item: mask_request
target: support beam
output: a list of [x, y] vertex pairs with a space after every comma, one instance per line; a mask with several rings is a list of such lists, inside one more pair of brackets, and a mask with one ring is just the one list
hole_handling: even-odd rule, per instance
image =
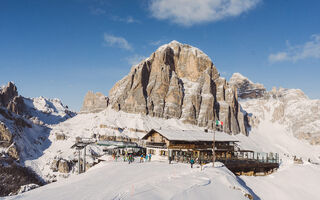
[[83, 150], [83, 172], [86, 172], [86, 145]]
[[215, 159], [216, 159], [215, 150], [215, 132], [214, 130], [213, 140], [212, 153], [212, 157], [213, 161], [212, 159], [213, 163], [213, 167], [214, 167]]
[[80, 158], [80, 148], [78, 151], [78, 174], [82, 173], [81, 172]]

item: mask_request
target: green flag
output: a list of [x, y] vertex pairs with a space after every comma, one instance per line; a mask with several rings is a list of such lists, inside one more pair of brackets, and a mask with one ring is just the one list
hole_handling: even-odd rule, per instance
[[216, 120], [216, 126], [219, 126], [220, 125], [220, 121], [218, 120]]

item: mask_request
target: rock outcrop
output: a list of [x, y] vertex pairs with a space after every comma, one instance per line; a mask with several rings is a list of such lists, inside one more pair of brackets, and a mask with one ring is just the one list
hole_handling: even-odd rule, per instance
[[0, 90], [0, 106], [7, 107], [10, 102], [11, 101], [12, 101], [14, 97], [18, 96], [18, 94], [16, 86], [15, 87], [14, 83], [10, 82], [5, 86], [3, 86]]
[[109, 99], [111, 107], [119, 111], [149, 115], [154, 117], [182, 119], [184, 122], [193, 124], [211, 129], [215, 129], [215, 120], [219, 119], [224, 122], [223, 131], [230, 133], [247, 133], [247, 129], [245, 125], [245, 114], [240, 111], [240, 106], [237, 99], [237, 91], [223, 78], [219, 74], [216, 68], [208, 56], [198, 49], [191, 46], [174, 41], [170, 43], [162, 46], [148, 58], [137, 65], [133, 66], [129, 74], [117, 83], [109, 92]]
[[82, 114], [83, 113], [94, 112], [99, 112], [107, 108], [108, 106], [109, 101], [108, 97], [107, 97], [101, 93], [97, 92], [98, 93], [94, 93], [91, 91], [89, 91], [86, 95], [84, 99], [83, 105], [81, 109]]
[[22, 114], [24, 108], [24, 104], [23, 97], [19, 96], [18, 95], [17, 87], [16, 87], [14, 83], [10, 82], [8, 84], [0, 89], [0, 106], [7, 108], [10, 111], [17, 114]]
[[0, 147], [9, 147], [12, 142], [13, 138], [13, 137], [12, 133], [11, 133], [3, 122], [0, 122], [0, 138], [1, 144], [0, 142]]
[[68, 161], [61, 159], [60, 161], [59, 159], [58, 166], [58, 171], [61, 173], [67, 173], [71, 170], [70, 169]]
[[242, 99], [253, 98], [258, 98], [263, 97], [266, 91], [266, 90], [263, 85], [258, 83], [254, 83], [239, 73], [234, 73], [230, 79], [229, 82], [229, 84], [236, 87], [238, 92], [238, 97]]

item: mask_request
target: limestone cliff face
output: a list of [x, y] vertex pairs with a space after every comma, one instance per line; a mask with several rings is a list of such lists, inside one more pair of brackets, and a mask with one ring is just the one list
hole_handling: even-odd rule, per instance
[[237, 99], [237, 91], [233, 87], [229, 85], [225, 79], [220, 76], [216, 68], [208, 56], [198, 49], [191, 46], [174, 41], [170, 43], [162, 46], [147, 59], [132, 68], [129, 74], [117, 83], [109, 92], [109, 101], [113, 109], [131, 113], [140, 113], [156, 117], [167, 118], [176, 118], [181, 119], [185, 122], [212, 129], [215, 129], [215, 120], [218, 119], [224, 121], [224, 131], [230, 133], [247, 133], [245, 122], [246, 118], [240, 110], [240, 106]]
[[103, 110], [107, 108], [109, 100], [108, 97], [107, 97], [101, 93], [97, 92], [98, 93], [94, 93], [91, 91], [89, 91], [86, 95], [84, 99], [83, 105], [81, 109], [82, 114], [83, 113], [94, 112], [98, 112]]
[[242, 99], [253, 98], [258, 98], [263, 97], [266, 92], [266, 90], [263, 85], [258, 83], [254, 83], [239, 73], [234, 73], [230, 79], [229, 84], [236, 87], [238, 92], [238, 97]]

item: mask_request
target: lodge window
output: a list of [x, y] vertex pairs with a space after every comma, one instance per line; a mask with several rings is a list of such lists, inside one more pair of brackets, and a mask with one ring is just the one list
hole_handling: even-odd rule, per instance
[[155, 151], [153, 149], [149, 149], [149, 152], [147, 152], [153, 155], [155, 154]]
[[161, 150], [160, 153], [161, 156], [168, 156], [168, 152], [166, 151]]

